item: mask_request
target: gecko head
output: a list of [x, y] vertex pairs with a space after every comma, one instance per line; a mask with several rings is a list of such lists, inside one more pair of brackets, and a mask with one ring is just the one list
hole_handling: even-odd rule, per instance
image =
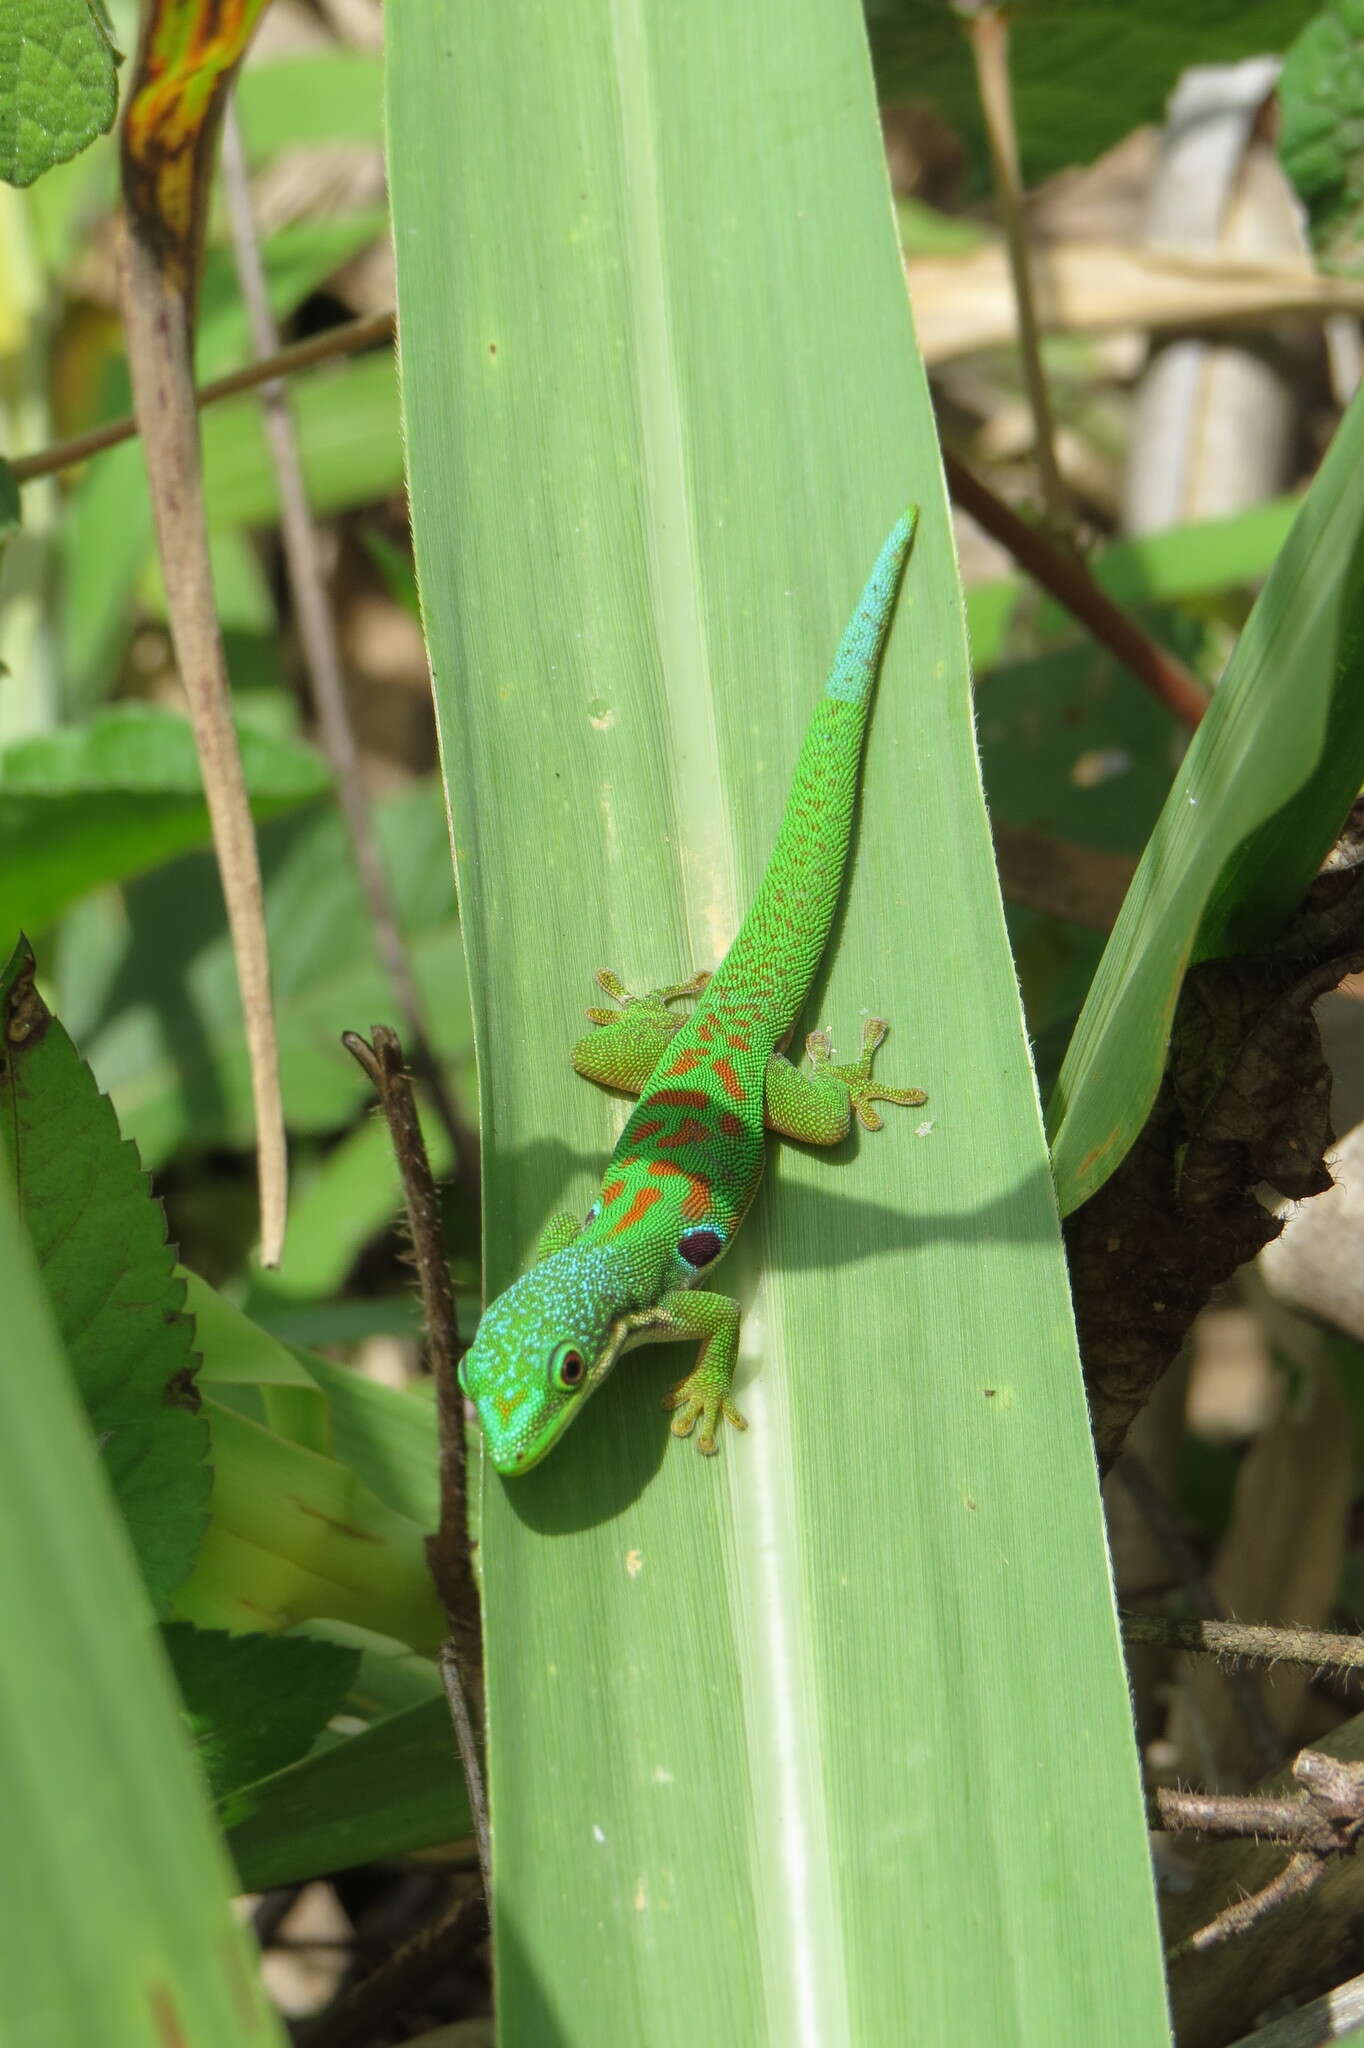
[[488, 1453], [496, 1470], [507, 1477], [526, 1472], [549, 1452], [617, 1361], [626, 1333], [619, 1320], [631, 1305], [626, 1289], [626, 1264], [611, 1246], [573, 1246], [541, 1261], [489, 1305], [460, 1367], [460, 1383], [476, 1406]]

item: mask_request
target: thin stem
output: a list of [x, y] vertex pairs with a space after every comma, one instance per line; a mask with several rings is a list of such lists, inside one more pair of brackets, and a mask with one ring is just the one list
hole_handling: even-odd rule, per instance
[[955, 454], [944, 448], [944, 466], [952, 497], [982, 528], [1002, 544], [1026, 572], [1058, 602], [1189, 728], [1196, 727], [1208, 707], [1209, 695], [1190, 669], [1156, 641], [1100, 587], [1082, 561], [1024, 520], [996, 494]]
[[436, 1387], [440, 1451], [440, 1522], [427, 1547], [432, 1574], [449, 1622], [451, 1635], [441, 1654], [441, 1669], [470, 1797], [471, 1815], [486, 1895], [491, 1898], [490, 1837], [478, 1732], [481, 1721], [481, 1637], [478, 1594], [470, 1559], [466, 1484], [464, 1404], [456, 1373], [463, 1348], [458, 1335], [452, 1286], [441, 1235], [438, 1197], [399, 1040], [388, 1026], [374, 1026], [372, 1044], [354, 1032], [343, 1033], [343, 1043], [371, 1079], [388, 1126], [402, 1182], [424, 1312], [429, 1359]]
[[[281, 538], [322, 745], [331, 764], [379, 955], [402, 1016], [414, 1066], [428, 1087], [451, 1141], [455, 1162], [454, 1177], [466, 1201], [477, 1211], [479, 1196], [476, 1143], [459, 1114], [435, 1054], [423, 1003], [399, 928], [396, 906], [375, 832], [344, 689], [334, 623], [319, 560], [316, 531], [308, 501], [287, 390], [282, 378], [274, 378], [260, 387], [263, 422], [279, 492]], [[229, 100], [224, 122], [221, 157], [237, 273], [259, 358], [278, 358], [280, 346], [252, 212], [246, 159], [234, 102]]]
[[342, 1994], [329, 2008], [294, 2031], [298, 2048], [362, 2048], [379, 2036], [399, 2006], [419, 1996], [458, 1959], [472, 1949], [487, 1927], [487, 1908], [483, 1896], [466, 1890], [376, 1969]]
[[1073, 514], [1056, 459], [1054, 423], [1040, 353], [1040, 332], [1035, 309], [1009, 69], [1008, 22], [1002, 10], [994, 5], [963, 4], [958, 0], [973, 58], [993, 176], [995, 195], [1013, 282], [1022, 366], [1034, 423], [1035, 454], [1048, 523], [1059, 536], [1073, 532]]
[[[340, 355], [353, 354], [393, 337], [397, 314], [391, 309], [341, 324], [309, 339], [289, 345], [275, 354], [197, 387], [194, 401], [199, 408]], [[32, 454], [18, 457], [9, 463], [11, 475], [19, 483], [61, 472], [138, 435], [137, 419], [126, 416]]]
[[1125, 1613], [1120, 1617], [1124, 1641], [1228, 1657], [1243, 1657], [1269, 1664], [1290, 1664], [1317, 1670], [1364, 1671], [1364, 1637], [1301, 1629], [1208, 1619]]

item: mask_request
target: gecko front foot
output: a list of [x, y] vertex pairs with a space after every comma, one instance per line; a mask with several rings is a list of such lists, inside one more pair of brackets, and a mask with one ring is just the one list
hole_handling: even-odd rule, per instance
[[722, 1417], [741, 1432], [749, 1426], [726, 1391], [706, 1382], [704, 1367], [698, 1367], [667, 1394], [661, 1404], [665, 1410], [674, 1411], [670, 1432], [681, 1439], [689, 1436], [699, 1420], [701, 1426], [696, 1448], [705, 1456], [715, 1456], [718, 1450], [717, 1430]]
[[[700, 971], [684, 982], [648, 992], [641, 996], [632, 995], [612, 971], [603, 969], [597, 972], [595, 979], [604, 992], [625, 1012], [643, 1006], [671, 1030], [676, 1030], [678, 1020], [668, 1016], [666, 1006], [676, 999], [696, 996], [702, 993], [711, 979], [710, 971]], [[591, 1008], [586, 1013], [589, 1020], [600, 1026], [609, 1026], [621, 1021], [614, 1010]]]
[[806, 1050], [815, 1073], [824, 1073], [842, 1082], [847, 1089], [852, 1110], [866, 1129], [874, 1131], [882, 1128], [883, 1120], [871, 1105], [878, 1101], [904, 1106], [916, 1106], [927, 1102], [927, 1094], [922, 1089], [889, 1089], [875, 1084], [872, 1079], [872, 1065], [876, 1051], [887, 1035], [887, 1025], [880, 1018], [869, 1018], [864, 1026], [861, 1052], [857, 1062], [843, 1065], [834, 1064], [832, 1045], [827, 1031], [815, 1031], [806, 1038]]

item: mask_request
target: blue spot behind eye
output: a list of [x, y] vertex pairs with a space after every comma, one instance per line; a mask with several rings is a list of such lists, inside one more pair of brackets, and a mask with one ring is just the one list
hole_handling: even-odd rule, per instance
[[599, 1200], [593, 1204], [585, 1216], [583, 1227], [586, 1228], [596, 1221], [601, 1212], [601, 1204]]
[[699, 1229], [684, 1233], [678, 1240], [676, 1249], [681, 1258], [694, 1269], [699, 1269], [713, 1262], [724, 1249], [724, 1239], [715, 1230]]

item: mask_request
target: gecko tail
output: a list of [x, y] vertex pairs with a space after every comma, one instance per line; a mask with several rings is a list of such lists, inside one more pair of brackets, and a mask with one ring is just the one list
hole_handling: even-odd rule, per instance
[[824, 694], [837, 702], [868, 703], [876, 678], [899, 587], [918, 524], [919, 507], [910, 505], [889, 532], [840, 643]]
[[918, 507], [911, 507], [896, 521], [882, 547], [841, 642], [824, 692], [815, 704], [768, 867], [732, 947], [714, 977], [701, 1007], [717, 1009], [759, 997], [758, 1005], [773, 1044], [782, 1044], [794, 1027], [829, 935], [848, 857], [864, 739], [880, 661], [918, 519]]

